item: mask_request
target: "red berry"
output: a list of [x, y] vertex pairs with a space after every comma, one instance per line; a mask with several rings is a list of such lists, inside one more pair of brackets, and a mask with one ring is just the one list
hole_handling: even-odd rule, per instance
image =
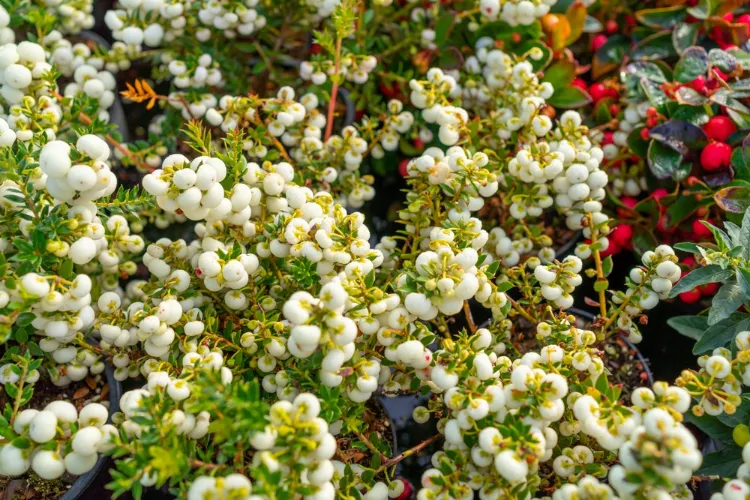
[[591, 45], [592, 50], [595, 51], [599, 50], [607, 41], [607, 36], [602, 34], [596, 34], [592, 40]]
[[701, 241], [699, 240], [704, 240], [710, 238], [712, 234], [710, 230], [703, 224], [700, 219], [693, 220], [692, 226], [693, 234], [696, 240]]
[[589, 90], [589, 94], [590, 94], [594, 102], [597, 102], [606, 96], [607, 92], [603, 84], [599, 83], [595, 83], [590, 86]]
[[648, 141], [650, 137], [649, 135], [650, 133], [650, 129], [646, 127], [645, 127], [640, 130], [640, 136], [644, 141]]
[[705, 77], [701, 75], [694, 79], [691, 83], [693, 89], [700, 93], [701, 93], [705, 92], [706, 88], [706, 84]]
[[605, 131], [604, 133], [604, 137], [601, 143], [603, 145], [612, 144], [613, 142], [613, 132], [609, 131]]
[[617, 89], [613, 88], [609, 88], [605, 90], [605, 92], [604, 97], [608, 97], [616, 99], [620, 98]]
[[741, 14], [736, 20], [736, 24], [741, 24], [750, 25], [750, 14]]
[[636, 23], [636, 19], [631, 15], [627, 15], [626, 17], [625, 15], [625, 20], [626, 24], [630, 26], [634, 26]]
[[657, 230], [663, 233], [669, 233], [667, 234], [674, 233], [677, 229], [677, 227], [668, 227], [666, 214], [662, 213], [657, 223]]
[[580, 88], [581, 90], [588, 91], [588, 86], [584, 79], [579, 78], [575, 78], [571, 83], [572, 86]]
[[322, 51], [322, 47], [320, 44], [314, 43], [313, 43], [311, 47], [311, 53], [314, 54], [320, 54]]
[[410, 160], [408, 159], [403, 159], [399, 164], [398, 169], [399, 173], [402, 177], [406, 177], [408, 174], [407, 170], [407, 166]]
[[619, 246], [624, 246], [628, 244], [632, 238], [633, 234], [633, 230], [631, 226], [627, 224], [620, 224], [613, 229], [610, 235], [610, 239]]
[[719, 287], [719, 283], [709, 283], [704, 285], [698, 287], [698, 288], [703, 296], [710, 296], [715, 295], [718, 291]]
[[619, 105], [615, 104], [611, 104], [609, 108], [610, 114], [613, 115], [613, 116], [618, 114], [620, 110], [620, 109]]
[[732, 12], [728, 12], [730, 13], [727, 13], [723, 16], [722, 16], [724, 20], [731, 23], [734, 19], [734, 15]]
[[681, 263], [689, 269], [692, 269], [695, 265], [696, 262], [694, 257], [692, 256], [688, 256], [683, 259], [682, 259]]
[[614, 240], [610, 240], [608, 247], [600, 252], [601, 257], [605, 258], [611, 255], [616, 255], [621, 251], [621, 247]]
[[638, 204], [638, 199], [635, 198], [630, 196], [626, 196], [621, 199], [622, 203], [628, 207], [632, 209], [633, 208]]
[[705, 147], [701, 153], [700, 160], [703, 168], [708, 171], [716, 171], [728, 167], [731, 161], [732, 149], [728, 144], [721, 142], [713, 142]]
[[686, 292], [679, 294], [680, 299], [683, 303], [690, 304], [696, 303], [700, 299], [702, 294], [698, 289], [694, 289], [694, 290]]
[[666, 196], [670, 194], [669, 193], [665, 188], [657, 188], [651, 193], [651, 197], [657, 201]]
[[613, 20], [608, 20], [605, 26], [605, 28], [607, 33], [609, 34], [613, 34], [617, 32], [619, 28], [617, 22]]
[[421, 151], [425, 146], [423, 141], [419, 138], [415, 138], [413, 142], [414, 147], [419, 150]]
[[711, 69], [715, 75], [722, 80], [725, 81], [728, 79], [728, 76], [722, 71], [718, 68], [715, 67]]
[[726, 116], [714, 116], [702, 127], [708, 137], [713, 140], [721, 142], [725, 142], [737, 129], [732, 120]]

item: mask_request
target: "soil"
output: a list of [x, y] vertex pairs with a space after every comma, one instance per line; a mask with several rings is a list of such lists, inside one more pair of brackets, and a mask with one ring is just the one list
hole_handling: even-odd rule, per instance
[[[396, 441], [394, 429], [383, 405], [377, 398], [371, 398], [366, 404], [366, 409], [362, 420], [368, 425], [361, 435], [374, 445], [378, 443], [385, 443], [387, 447], [375, 446], [383, 451], [382, 462], [396, 453]], [[370, 467], [372, 454], [366, 446], [362, 446], [359, 437], [350, 434], [337, 439], [337, 448], [336, 459], [348, 464], [356, 464], [366, 467]]]
[[[79, 412], [88, 402], [98, 402], [109, 408], [109, 388], [104, 374], [90, 376], [79, 382], [73, 383], [66, 387], [56, 387], [48, 378], [43, 378], [36, 383], [34, 393], [31, 400], [25, 407], [39, 409], [54, 401], [65, 400], [72, 402]], [[6, 477], [0, 476], [0, 500], [53, 500], [61, 498], [73, 484], [77, 477], [66, 473], [57, 480], [51, 481], [43, 480], [30, 469], [27, 473], [18, 477]], [[8, 402], [7, 395], [3, 394], [0, 397], [0, 407], [4, 407]]]

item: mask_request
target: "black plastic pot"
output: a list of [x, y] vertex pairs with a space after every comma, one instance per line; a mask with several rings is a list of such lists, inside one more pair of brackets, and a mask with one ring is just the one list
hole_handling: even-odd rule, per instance
[[[76, 478], [71, 487], [59, 500], [75, 500], [81, 498], [98, 474], [103, 471], [109, 459], [106, 455], [101, 455], [92, 469]], [[108, 362], [105, 366], [105, 374], [109, 388], [109, 412], [108, 423], [111, 423], [113, 414], [119, 411], [119, 403], [122, 393], [122, 388], [120, 382], [115, 379], [113, 367]]]
[[[109, 111], [110, 119], [110, 123], [116, 125], [122, 138], [122, 142], [129, 142], [129, 131], [123, 106], [118, 92], [116, 93], [114, 102]], [[91, 41], [107, 49], [111, 49], [111, 44], [99, 34], [91, 31], [83, 31], [77, 35], [82, 39], [87, 41]]]

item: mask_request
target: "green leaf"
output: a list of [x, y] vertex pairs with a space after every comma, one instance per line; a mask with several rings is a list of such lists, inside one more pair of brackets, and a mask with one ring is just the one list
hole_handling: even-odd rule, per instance
[[703, 464], [696, 474], [703, 475], [717, 475], [723, 478], [730, 478], [735, 476], [738, 468], [743, 463], [742, 456], [742, 449], [737, 446], [732, 446], [717, 452], [709, 453], [704, 456]]
[[628, 73], [632, 74], [639, 77], [644, 77], [656, 83], [664, 83], [668, 81], [662, 69], [656, 63], [645, 61], [639, 61], [628, 64], [626, 69]]
[[694, 425], [711, 438], [718, 440], [726, 444], [734, 444], [732, 433], [733, 428], [727, 426], [711, 415], [704, 415], [697, 417], [690, 412], [687, 412], [684, 417], [686, 423], [690, 423]]
[[713, 197], [719, 207], [727, 212], [734, 213], [745, 213], [750, 207], [750, 187], [739, 185], [728, 186], [721, 189], [716, 192]]
[[677, 5], [669, 7], [663, 8], [646, 9], [640, 10], [635, 13], [635, 17], [643, 24], [652, 28], [661, 29], [669, 29], [673, 27], [684, 20], [686, 16], [685, 5]]
[[708, 319], [709, 325], [714, 325], [724, 319], [729, 317], [733, 313], [745, 302], [745, 295], [739, 284], [732, 282], [723, 284], [712, 300], [712, 306], [710, 310]]
[[657, 141], [651, 141], [648, 151], [648, 163], [651, 171], [657, 179], [667, 179], [672, 178], [675, 174], [679, 172], [682, 159], [681, 153]]
[[672, 41], [675, 49], [678, 54], [682, 53], [689, 47], [690, 47], [696, 44], [698, 32], [701, 26], [700, 23], [681, 23], [676, 26], [672, 32]]
[[684, 315], [682, 316], [676, 316], [668, 319], [667, 324], [682, 335], [695, 340], [699, 340], [708, 327], [708, 318], [705, 316], [700, 316]]
[[730, 73], [734, 72], [738, 65], [737, 59], [731, 54], [721, 49], [711, 49], [709, 53], [709, 60], [712, 66], [717, 67], [726, 73]]
[[682, 104], [693, 106], [702, 106], [709, 102], [708, 98], [701, 94], [695, 90], [689, 87], [682, 87], [677, 90], [676, 95], [677, 101]]
[[739, 313], [733, 313], [727, 318], [709, 327], [700, 338], [693, 348], [693, 353], [697, 355], [709, 352], [718, 347], [723, 347], [734, 340], [736, 333], [741, 331], [746, 330], [750, 327], [750, 315]]
[[630, 39], [622, 35], [616, 34], [617, 35], [610, 36], [605, 44], [597, 50], [596, 57], [603, 63], [619, 63], [630, 50]]
[[73, 261], [69, 259], [65, 259], [60, 266], [59, 275], [65, 279], [70, 280], [74, 278], [73, 269], [73, 265], [74, 267]]
[[720, 421], [726, 425], [733, 427], [740, 424], [746, 424], [750, 423], [750, 394], [746, 393], [742, 395], [742, 403], [737, 408], [737, 410], [734, 414], [730, 415], [723, 413], [716, 418]]
[[736, 280], [743, 292], [746, 299], [750, 299], [750, 269], [739, 267], [741, 268], [737, 268]]
[[700, 0], [696, 6], [688, 8], [687, 12], [695, 18], [703, 20], [708, 18], [712, 14], [713, 10], [713, 0]]
[[557, 108], [570, 109], [578, 108], [589, 104], [592, 100], [588, 93], [577, 87], [570, 86], [555, 91], [552, 97], [548, 99], [548, 103]]
[[707, 266], [701, 267], [692, 271], [681, 279], [672, 289], [669, 294], [669, 298], [673, 298], [684, 292], [692, 290], [698, 286], [710, 283], [716, 283], [724, 281], [733, 277], [734, 273], [732, 269], [723, 269], [717, 265], [713, 264]]
[[647, 37], [640, 41], [632, 51], [632, 57], [637, 60], [665, 59], [677, 55], [672, 40], [672, 36], [670, 31], [663, 31]]
[[750, 209], [747, 209], [743, 217], [739, 236], [740, 242], [744, 247], [743, 256], [745, 260], [750, 260]]
[[454, 24], [455, 18], [451, 11], [447, 9], [442, 9], [435, 28], [435, 43], [439, 48], [446, 40], [450, 30]]
[[682, 83], [687, 83], [704, 74], [708, 69], [708, 54], [703, 47], [690, 47], [685, 51], [675, 67], [674, 74], [675, 80]]
[[575, 72], [576, 68], [574, 63], [566, 59], [562, 59], [546, 69], [542, 81], [551, 83], [555, 89], [555, 92], [569, 86], [575, 77]]
[[708, 139], [704, 131], [700, 127], [688, 122], [676, 120], [671, 120], [667, 122], [653, 127], [650, 132], [650, 136], [666, 145], [685, 156], [689, 154], [691, 150], [698, 150], [703, 148], [708, 143]]

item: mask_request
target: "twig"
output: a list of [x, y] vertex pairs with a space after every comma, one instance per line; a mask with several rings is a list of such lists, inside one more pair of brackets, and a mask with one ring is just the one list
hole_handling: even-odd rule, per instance
[[341, 37], [337, 37], [336, 44], [335, 60], [332, 91], [328, 109], [327, 118], [326, 130], [324, 138], [324, 143], [329, 139], [332, 134], [333, 128], [334, 111], [335, 109], [337, 98], [339, 85], [338, 81], [340, 77], [339, 72], [342, 41]]
[[407, 458], [418, 453], [431, 444], [444, 436], [441, 434], [436, 434], [406, 451], [386, 461], [376, 472], [376, 475], [386, 469], [395, 465]]
[[476, 332], [477, 328], [472, 315], [468, 300], [465, 300], [463, 304], [463, 308], [470, 331], [473, 335]]

